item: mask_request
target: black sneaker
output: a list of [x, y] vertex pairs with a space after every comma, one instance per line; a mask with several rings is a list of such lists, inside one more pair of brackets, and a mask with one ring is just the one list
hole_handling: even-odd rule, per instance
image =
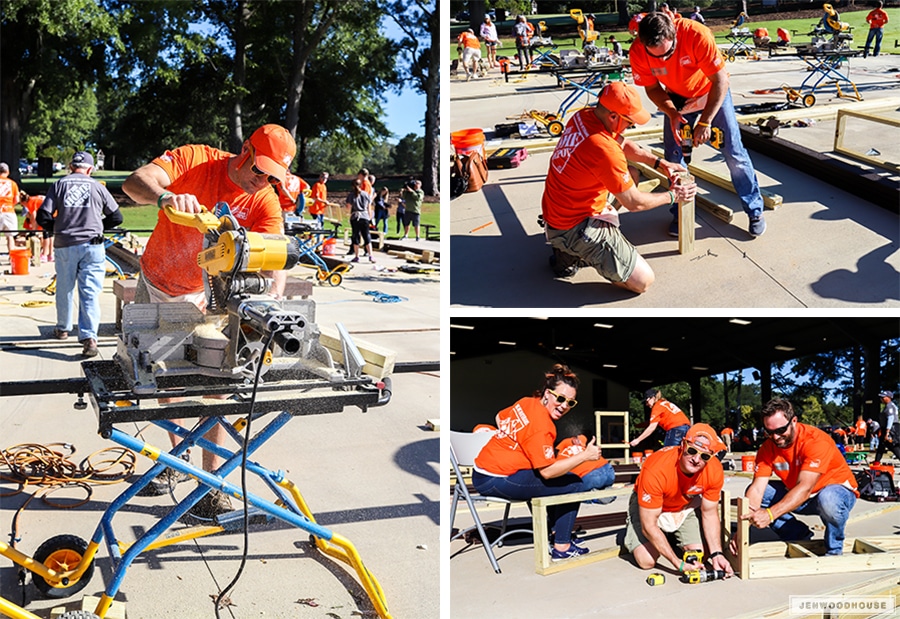
[[90, 358], [91, 357], [97, 356], [99, 352], [96, 340], [92, 338], [88, 338], [80, 341], [83, 345], [82, 356]]
[[679, 228], [677, 215], [671, 222], [668, 229], [668, 233], [670, 237], [678, 238], [679, 234]]
[[210, 520], [219, 515], [233, 511], [233, 508], [229, 496], [218, 490], [210, 490], [189, 512], [191, 515], [201, 519]]
[[751, 236], [755, 238], [759, 237], [765, 232], [766, 228], [766, 224], [764, 219], [762, 215], [750, 218], [748, 231]]

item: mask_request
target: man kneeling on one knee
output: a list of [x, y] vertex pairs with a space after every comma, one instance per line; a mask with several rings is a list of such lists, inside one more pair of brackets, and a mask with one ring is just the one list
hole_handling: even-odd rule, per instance
[[[796, 518], [793, 514], [818, 515], [825, 525], [825, 547], [827, 555], [841, 555], [843, 551], [844, 529], [850, 513], [859, 495], [855, 478], [836, 444], [827, 434], [815, 427], [798, 422], [790, 401], [774, 398], [763, 406], [762, 412], [763, 426], [767, 439], [757, 452], [754, 479], [745, 492], [751, 511], [741, 518], [757, 528], [771, 527], [782, 540], [789, 541], [809, 540], [813, 534], [806, 524]], [[773, 472], [780, 480], [768, 481]]]
[[724, 481], [722, 464], [714, 455], [725, 447], [710, 425], [699, 423], [691, 426], [680, 445], [665, 447], [649, 456], [644, 462], [629, 503], [624, 544], [627, 550], [632, 553], [638, 566], [645, 570], [653, 568], [661, 555], [681, 572], [697, 570], [702, 566], [686, 562], [674, 552], [666, 534], [671, 532], [684, 551], [703, 551], [705, 540], [712, 569], [725, 571], [727, 576], [733, 575], [733, 569], [721, 551], [721, 525], [717, 507]]

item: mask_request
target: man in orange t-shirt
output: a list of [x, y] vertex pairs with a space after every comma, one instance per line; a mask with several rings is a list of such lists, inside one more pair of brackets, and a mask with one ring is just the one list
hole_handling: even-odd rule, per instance
[[859, 415], [854, 427], [854, 440], [855, 444], [864, 444], [867, 433], [867, 424], [862, 415]]
[[665, 533], [673, 533], [683, 551], [703, 549], [705, 540], [709, 553], [707, 558], [713, 570], [724, 570], [729, 577], [734, 572], [723, 554], [721, 544], [721, 524], [718, 514], [718, 503], [724, 482], [723, 468], [715, 454], [725, 448], [712, 428], [708, 424], [699, 423], [692, 425], [680, 445], [667, 447], [655, 452], [645, 460], [629, 501], [624, 546], [632, 554], [638, 566], [645, 570], [654, 568], [660, 556], [664, 557], [680, 572], [698, 570], [701, 566], [684, 561], [675, 553]]
[[15, 210], [15, 206], [19, 200], [19, 189], [17, 183], [9, 177], [9, 169], [8, 164], [0, 161], [0, 231], [6, 231], [8, 250], [10, 253], [15, 248], [13, 231], [18, 230], [18, 222]]
[[875, 43], [873, 55], [877, 57], [880, 52], [883, 35], [883, 27], [888, 23], [889, 19], [888, 15], [883, 9], [883, 2], [879, 0], [875, 8], [866, 16], [866, 21], [870, 26], [865, 45], [863, 54], [864, 58], [868, 56], [870, 46], [874, 38]]
[[[169, 151], [133, 172], [123, 183], [122, 190], [138, 204], [156, 204], [160, 207], [169, 206], [179, 212], [198, 213], [205, 207], [211, 209], [219, 202], [226, 202], [238, 223], [253, 232], [283, 234], [283, 221], [278, 198], [272, 186], [284, 182], [296, 150], [294, 139], [283, 127], [269, 123], [258, 128], [242, 146], [241, 154], [235, 155], [204, 145], [187, 145]], [[203, 244], [203, 234], [194, 228], [174, 223], [160, 210], [157, 224], [148, 241], [141, 260], [141, 274], [135, 294], [136, 303], [192, 302], [203, 310], [206, 305], [202, 270], [196, 261]], [[224, 493], [212, 489], [191, 512], [207, 519], [230, 510], [230, 502]], [[284, 271], [262, 273], [275, 281], [271, 293], [279, 297], [283, 294], [286, 276]], [[202, 465], [205, 471], [215, 471], [222, 461], [212, 452], [204, 449]], [[224, 444], [225, 430], [217, 423], [206, 437], [218, 444]], [[169, 434], [173, 445], [179, 441], [174, 434]]]
[[[841, 555], [843, 550], [844, 528], [858, 496], [857, 483], [846, 461], [832, 439], [824, 432], [812, 426], [798, 422], [790, 401], [774, 398], [764, 405], [762, 410], [763, 428], [768, 438], [761, 446], [756, 456], [755, 477], [745, 492], [751, 511], [740, 518], [759, 528], [771, 527], [780, 538], [787, 541], [808, 540], [814, 535], [807, 525], [794, 517], [793, 512], [806, 515], [819, 515], [825, 526], [824, 542], [827, 555]], [[776, 481], [768, 480], [773, 473], [780, 479]]]
[[310, 201], [309, 212], [318, 222], [321, 228], [324, 224], [324, 214], [328, 204], [327, 199], [327, 189], [326, 184], [329, 178], [329, 172], [322, 172], [319, 177], [317, 182], [313, 185], [310, 191]]
[[722, 429], [720, 435], [726, 447], [726, 452], [731, 452], [732, 447], [732, 443], [734, 435], [734, 430], [727, 426]]
[[470, 27], [459, 35], [457, 41], [458, 45], [457, 48], [460, 58], [460, 62], [464, 68], [467, 80], [474, 76], [477, 71], [477, 64], [481, 57], [481, 45], [473, 30]]
[[636, 446], [650, 436], [659, 426], [665, 433], [664, 446], [678, 446], [690, 427], [690, 420], [676, 405], [664, 399], [658, 389], [652, 388], [645, 392], [645, 403], [651, 410], [651, 416], [647, 427], [642, 434], [630, 442], [630, 446]]
[[[675, 137], [684, 124], [693, 128], [693, 149], [710, 141], [712, 126], [721, 129], [723, 136], [723, 143], [720, 150], [730, 173], [735, 190], [749, 219], [749, 233], [754, 238], [763, 234], [766, 225], [763, 216], [764, 205], [752, 161], [742, 143], [731, 95], [729, 79], [722, 54], [710, 29], [692, 20], [682, 19], [673, 20], [663, 13], [649, 13], [638, 25], [639, 39], [632, 44], [629, 54], [635, 85], [644, 87], [647, 95], [667, 118], [664, 124], [664, 143], [665, 157], [668, 161], [683, 163], [682, 139]], [[676, 216], [668, 231], [673, 236], [677, 236], [678, 227]]]
[[617, 211], [608, 202], [612, 193], [621, 205], [631, 211], [642, 211], [694, 198], [696, 184], [674, 184], [667, 193], [644, 193], [638, 189], [628, 167], [628, 161], [644, 163], [658, 169], [671, 178], [684, 167], [664, 161], [622, 136], [622, 131], [635, 124], [646, 124], [651, 116], [642, 106], [638, 92], [632, 86], [616, 81], [608, 84], [600, 91], [596, 107], [581, 109], [570, 118], [552, 154], [542, 200], [542, 211], [547, 238], [554, 251], [555, 264], [559, 265], [561, 260], [576, 262], [580, 259], [596, 269], [601, 275], [615, 284], [637, 293], [644, 293], [655, 280], [652, 269], [620, 231]]
[[274, 185], [282, 212], [300, 215], [304, 209], [306, 193], [310, 190], [309, 185], [300, 177], [287, 172], [284, 181], [277, 185]]

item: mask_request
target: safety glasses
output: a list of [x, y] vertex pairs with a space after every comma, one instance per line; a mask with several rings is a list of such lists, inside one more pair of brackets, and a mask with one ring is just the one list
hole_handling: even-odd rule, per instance
[[570, 399], [565, 396], [558, 393], [550, 389], [547, 389], [547, 392], [554, 396], [558, 404], [566, 403], [569, 408], [574, 408], [577, 404], [577, 400], [573, 399]]
[[689, 445], [686, 449], [686, 453], [691, 456], [694, 456], [699, 454], [701, 459], [706, 462], [710, 460], [713, 454], [707, 452], [701, 451], [695, 447]]
[[788, 421], [788, 423], [781, 427], [770, 430], [766, 429], [762, 430], [769, 436], [782, 435], [786, 433], [791, 424], [791, 421]]
[[666, 60], [674, 54], [677, 44], [677, 35], [672, 41], [671, 47], [664, 54], [660, 55], [653, 54], [649, 50], [645, 48], [647, 55], [653, 58], [662, 60]]
[[251, 172], [258, 176], [267, 176], [268, 184], [276, 185], [280, 183], [281, 181], [275, 177], [267, 174], [267, 173], [261, 170], [254, 164], [251, 167]]

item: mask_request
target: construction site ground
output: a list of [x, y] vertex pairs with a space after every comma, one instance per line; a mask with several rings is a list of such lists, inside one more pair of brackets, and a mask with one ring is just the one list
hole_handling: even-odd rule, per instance
[[[439, 576], [439, 438], [426, 421], [440, 418], [440, 372], [420, 371], [394, 374], [392, 400], [384, 407], [296, 417], [252, 457], [271, 470], [281, 470], [296, 484], [318, 522], [350, 540], [383, 589], [387, 607], [394, 617], [436, 618], [440, 615]], [[229, 597], [233, 605], [220, 610], [221, 617], [373, 617], [370, 602], [351, 568], [317, 551], [304, 531], [277, 523], [251, 526], [247, 565]], [[396, 363], [439, 361], [440, 273], [406, 273], [395, 270], [407, 261], [378, 252], [376, 264], [358, 263], [339, 287], [315, 286], [312, 294], [320, 327], [342, 323], [353, 337], [397, 352]], [[212, 598], [233, 578], [241, 561], [243, 535], [237, 530], [141, 553], [127, 572], [116, 601], [124, 602], [128, 619], [194, 618], [215, 616]], [[52, 338], [56, 310], [52, 298], [41, 292], [54, 273], [53, 263], [30, 267], [28, 275], [10, 275], [8, 256], [0, 255], [3, 330], [0, 336], [0, 382], [81, 378], [81, 349], [76, 332], [63, 342]], [[99, 437], [94, 409], [74, 410], [74, 394], [0, 398], [0, 449], [24, 443], [71, 443], [77, 449], [74, 462], [115, 443]], [[89, 503], [73, 509], [57, 509], [36, 498], [18, 517], [18, 549], [30, 555], [47, 539], [64, 533], [90, 539], [108, 505], [126, 485], [93, 486]], [[97, 556], [94, 576], [82, 593], [63, 600], [42, 599], [29, 577], [25, 589], [27, 609], [44, 619], [50, 617], [52, 608], [80, 609], [83, 595], [100, 596], [112, 572], [105, 541]], [[113, 520], [115, 531], [126, 543], [151, 526], [174, 504], [170, 496], [135, 498]], [[115, 351], [113, 278], [104, 285], [98, 359], [111, 359]], [[1, 498], [0, 521], [7, 542], [15, 513], [37, 487], [27, 486], [24, 493]], [[0, 593], [12, 602], [23, 603], [15, 567], [4, 558], [0, 567]], [[166, 434], [140, 421], [119, 428], [132, 434], [142, 429], [145, 441], [168, 449]], [[439, 241], [392, 242], [421, 254], [422, 249], [439, 250]], [[85, 496], [78, 488], [55, 492], [52, 498], [66, 504]], [[191, 481], [178, 485], [174, 494], [181, 499], [196, 485]], [[367, 290], [398, 297], [398, 302], [378, 302]], [[248, 487], [266, 498], [270, 496], [250, 474]], [[315, 272], [296, 266], [289, 274], [311, 278]], [[138, 472], [147, 471], [153, 462], [138, 456]], [[2, 492], [13, 490], [16, 485], [3, 481]], [[238, 470], [227, 478], [240, 486]], [[123, 617], [114, 605], [107, 617]], [[22, 304], [50, 301], [32, 308]], [[348, 249], [338, 242], [340, 256]], [[199, 452], [192, 461], [199, 466]]]
[[[488, 153], [500, 147], [526, 146], [530, 156], [517, 168], [491, 171], [482, 191], [464, 194], [451, 202], [451, 307], [669, 307], [894, 308], [900, 306], [900, 265], [897, 205], [892, 209], [879, 207], [850, 187], [838, 187], [812, 177], [757, 151], [750, 150], [761, 188], [783, 197], [782, 206], [765, 212], [768, 229], [762, 237], [752, 240], [747, 231], [748, 219], [735, 195], [700, 179], [700, 194], [733, 210], [733, 221], [728, 223], [697, 207], [694, 252], [679, 255], [677, 240], [666, 233], [671, 219], [667, 207], [634, 214], [621, 210], [621, 230], [655, 271], [656, 281], [648, 292], [639, 296], [612, 285], [590, 267], [567, 279], [555, 279], [547, 263], [550, 252], [538, 221], [549, 159], [555, 143], [547, 134], [525, 139], [494, 138], [494, 126], [511, 122], [532, 110], [556, 112], [571, 89], [558, 89], [552, 73], [533, 71], [504, 78], [495, 68], [488, 75], [466, 81], [462, 71], [451, 80], [450, 131], [483, 128]], [[820, 153], [833, 153], [836, 107], [843, 106], [895, 120], [900, 119], [900, 74], [895, 56], [883, 55], [853, 58], [840, 69], [854, 81], [863, 100], [837, 96], [836, 88], [824, 81], [815, 91], [815, 106], [770, 114], [804, 126], [779, 128], [778, 136]], [[740, 59], [727, 63], [735, 105], [787, 101], [781, 85], [798, 88], [809, 73], [807, 64], [798, 56], [764, 56], [759, 60]], [[845, 129], [845, 145], [862, 154], [875, 151], [887, 162], [900, 162], [900, 131], [894, 126], [850, 118]], [[661, 129], [663, 117], [639, 87], [644, 105], [654, 116], [631, 135], [645, 147], [662, 149], [661, 131], [647, 137], [648, 130]], [[707, 145], [694, 150], [693, 162], [729, 178], [721, 154]], [[853, 159], [836, 157], [859, 166], [860, 173], [875, 171], [900, 185], [896, 172], [872, 167]], [[845, 96], [854, 92], [846, 82], [839, 85]], [[573, 111], [589, 102], [583, 97]]]
[[[824, 614], [789, 615], [790, 596], [811, 596], [816, 599], [845, 592], [861, 591], [866, 586], [867, 596], [890, 590], [897, 595], [898, 575], [893, 570], [866, 571], [744, 580], [736, 578], [698, 584], [681, 583], [672, 567], [664, 559], [651, 571], [640, 570], [627, 555], [617, 556], [547, 575], [535, 573], [534, 547], [530, 536], [509, 537], [500, 548], [494, 548], [502, 573], [495, 574], [479, 541], [469, 546], [461, 538], [451, 542], [450, 579], [451, 616], [459, 619], [473, 617], [602, 617], [606, 618], [669, 617], [689, 614], [718, 619], [746, 619], [802, 617], [822, 618]], [[890, 536], [898, 534], [898, 504], [865, 502], [860, 500], [854, 506], [846, 531], [847, 537]], [[625, 527], [583, 530], [580, 543], [595, 552], [617, 546], [617, 536]], [[581, 504], [579, 518], [626, 511], [632, 486], [626, 486], [610, 505]], [[734, 498], [742, 495], [750, 480], [747, 475], [726, 474], [724, 489]], [[498, 525], [503, 513], [503, 506], [495, 503], [489, 508], [475, 504], [483, 522]], [[525, 505], [519, 504], [511, 509], [510, 528], [524, 525], [530, 528], [531, 520]], [[473, 523], [465, 503], [461, 502], [455, 528], [465, 528]], [[814, 529], [814, 539], [822, 539], [823, 525], [818, 517], [798, 516]], [[753, 530], [750, 540], [771, 541], [778, 540], [771, 532]], [[646, 580], [650, 573], [663, 573], [666, 582], [660, 586], [649, 586]], [[736, 467], [740, 469], [740, 457], [736, 457]]]

